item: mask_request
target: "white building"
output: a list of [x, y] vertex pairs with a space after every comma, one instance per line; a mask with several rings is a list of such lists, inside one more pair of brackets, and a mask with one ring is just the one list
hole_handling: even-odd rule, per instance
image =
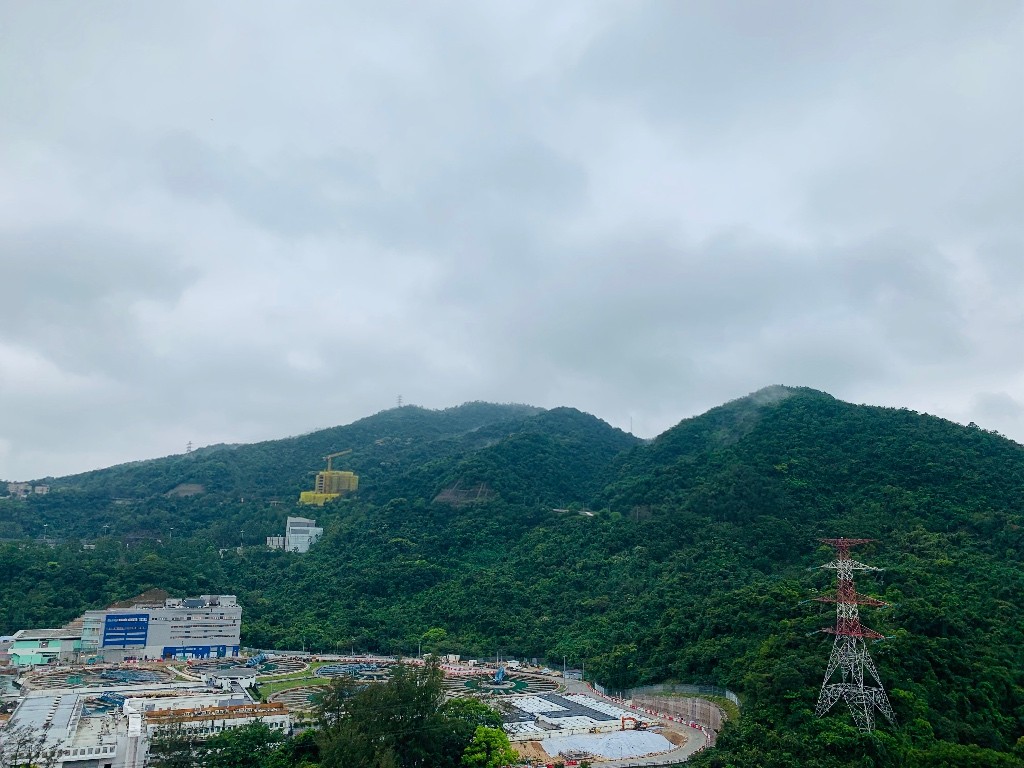
[[127, 700], [124, 710], [126, 714], [139, 713], [142, 717], [142, 729], [148, 739], [163, 728], [180, 727], [202, 738], [258, 721], [262, 722], [269, 728], [286, 733], [290, 726], [290, 716], [285, 704], [254, 702], [246, 697], [235, 694], [228, 700], [222, 695], [206, 697], [206, 701], [191, 697], [162, 698], [149, 701]]
[[[83, 688], [33, 691], [24, 694], [5, 731], [9, 734], [29, 732], [37, 748], [23, 763], [52, 765], [58, 768], [144, 768], [152, 736], [165, 727], [181, 727], [201, 738], [260, 720], [272, 729], [287, 733], [291, 724], [287, 708], [281, 704], [254, 702], [241, 688], [230, 692], [212, 692], [199, 683], [158, 684], [150, 688], [124, 687]], [[0, 734], [0, 764], [22, 765], [26, 756], [12, 736], [6, 739]]]
[[254, 688], [257, 684], [257, 670], [253, 667], [238, 667], [220, 669], [204, 674], [203, 679], [206, 684], [212, 688], [228, 691], [233, 689], [246, 688]]
[[0, 755], [11, 765], [55, 765], [64, 768], [111, 768], [124, 765], [123, 754], [119, 755], [116, 718], [112, 717], [101, 719], [82, 719], [86, 696], [69, 690], [30, 692], [19, 704], [5, 730], [12, 734], [30, 734], [34, 744], [29, 750], [15, 741], [21, 737], [0, 738]]
[[43, 495], [49, 493], [50, 487], [42, 484], [33, 486], [31, 483], [11, 482], [6, 484], [8, 495], [17, 498], [24, 498], [33, 493]]
[[323, 528], [316, 527], [316, 520], [299, 517], [287, 517], [285, 536], [271, 536], [266, 538], [266, 543], [269, 548], [283, 549], [290, 552], [304, 553], [323, 536]]
[[14, 497], [24, 498], [27, 495], [32, 492], [32, 487], [30, 483], [11, 482], [7, 484], [7, 488], [8, 494]]
[[116, 663], [128, 659], [184, 659], [238, 656], [240, 641], [241, 611], [234, 595], [204, 595], [194, 598], [166, 598], [160, 602], [143, 596], [107, 609], [88, 611], [83, 616], [81, 648], [82, 657]]

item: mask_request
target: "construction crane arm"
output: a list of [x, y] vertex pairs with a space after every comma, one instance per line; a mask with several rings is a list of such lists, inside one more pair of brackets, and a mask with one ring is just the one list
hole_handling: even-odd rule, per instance
[[352, 449], [348, 449], [346, 450], [330, 454], [323, 459], [327, 462], [327, 471], [332, 471], [332, 460], [335, 458], [346, 455], [352, 452]]

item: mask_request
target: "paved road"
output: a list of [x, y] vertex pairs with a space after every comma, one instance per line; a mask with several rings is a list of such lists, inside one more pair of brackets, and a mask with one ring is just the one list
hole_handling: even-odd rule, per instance
[[[602, 768], [627, 768], [631, 766], [666, 766], [684, 762], [693, 754], [705, 746], [706, 738], [701, 731], [674, 721], [671, 725], [672, 729], [683, 733], [688, 737], [685, 744], [670, 752], [646, 757], [629, 758], [615, 761], [601, 761], [598, 765]], [[601, 697], [589, 685], [577, 680], [564, 680], [566, 692], [571, 693], [580, 693]], [[645, 717], [663, 722], [668, 722], [633, 707], [629, 707], [616, 701], [617, 706], [632, 709]]]

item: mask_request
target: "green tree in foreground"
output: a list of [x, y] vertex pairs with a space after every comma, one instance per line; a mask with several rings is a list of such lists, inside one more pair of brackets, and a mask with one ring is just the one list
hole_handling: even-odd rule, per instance
[[56, 750], [44, 750], [45, 736], [31, 728], [26, 726], [10, 728], [5, 731], [0, 739], [0, 768], [15, 768], [19, 766], [30, 765], [39, 768], [50, 768], [56, 764], [57, 759]]
[[281, 748], [285, 738], [283, 734], [268, 727], [265, 723], [258, 721], [242, 727], [223, 731], [208, 739], [203, 745], [206, 754], [202, 764], [207, 768], [275, 768], [292, 764], [285, 757]]
[[179, 722], [169, 727], [158, 730], [152, 739], [149, 750], [149, 765], [155, 768], [191, 768], [201, 764], [201, 752], [199, 740], [196, 735], [183, 727]]
[[201, 739], [178, 724], [161, 731], [154, 737], [150, 751], [150, 764], [154, 768], [302, 768], [315, 765], [315, 747], [304, 734], [288, 740], [283, 733], [273, 730], [260, 720], [241, 727], [225, 730], [206, 739]]
[[434, 659], [421, 668], [399, 665], [393, 669], [390, 679], [384, 683], [360, 686], [351, 680], [340, 679], [334, 682], [322, 700], [319, 711], [319, 739], [321, 763], [324, 768], [445, 768], [458, 765], [466, 748], [484, 723], [493, 724], [501, 719], [482, 704], [457, 699], [446, 703], [441, 670]]
[[473, 739], [464, 751], [461, 764], [467, 768], [501, 768], [519, 762], [519, 756], [512, 748], [508, 738], [501, 729], [478, 726], [476, 730]]

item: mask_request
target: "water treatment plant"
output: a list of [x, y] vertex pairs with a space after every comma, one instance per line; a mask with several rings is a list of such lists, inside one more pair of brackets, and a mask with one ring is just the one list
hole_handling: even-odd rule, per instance
[[[239, 646], [240, 609], [233, 595], [206, 595], [196, 598], [175, 598], [153, 589], [133, 599], [91, 612], [60, 629], [20, 631], [2, 645], [10, 673], [0, 694], [0, 734], [38, 734], [39, 746], [55, 765], [70, 768], [144, 768], [150, 739], [164, 728], [183, 725], [201, 737], [258, 721], [285, 733], [309, 723], [321, 697], [335, 679], [346, 678], [363, 687], [388, 681], [397, 664], [421, 666], [425, 659], [378, 656], [312, 656], [308, 653], [256, 651], [242, 656]], [[628, 702], [612, 700], [583, 682], [511, 660], [487, 663], [448, 656], [439, 661], [446, 696], [481, 698], [500, 713], [504, 730], [525, 763], [583, 756], [613, 768], [617, 761], [645, 756], [658, 764], [658, 754], [677, 762], [714, 738], [700, 723], [640, 709]]]

